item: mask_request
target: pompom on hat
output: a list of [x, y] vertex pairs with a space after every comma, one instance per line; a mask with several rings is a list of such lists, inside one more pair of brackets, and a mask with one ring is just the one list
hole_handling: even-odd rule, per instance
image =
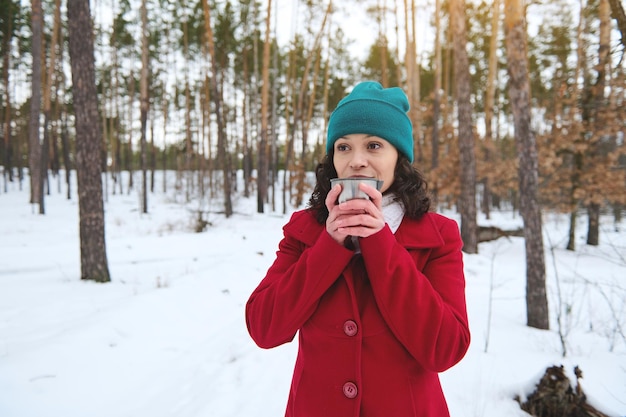
[[413, 144], [412, 125], [407, 113], [410, 106], [406, 95], [400, 87], [384, 88], [379, 82], [365, 81], [358, 84], [353, 88], [352, 92], [341, 100], [329, 118], [326, 148], [328, 154], [332, 150], [335, 142], [339, 138], [351, 134], [361, 133], [377, 136], [390, 142], [398, 151], [406, 156], [410, 162], [413, 162]]

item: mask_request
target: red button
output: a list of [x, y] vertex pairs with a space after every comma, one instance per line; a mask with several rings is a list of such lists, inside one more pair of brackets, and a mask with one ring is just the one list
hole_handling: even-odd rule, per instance
[[356, 335], [358, 331], [358, 327], [356, 323], [352, 320], [346, 320], [343, 326], [343, 330], [346, 335], [350, 336], [354, 336]]
[[343, 386], [343, 392], [346, 397], [350, 399], [352, 399], [356, 397], [358, 393], [357, 385], [351, 382], [346, 382]]

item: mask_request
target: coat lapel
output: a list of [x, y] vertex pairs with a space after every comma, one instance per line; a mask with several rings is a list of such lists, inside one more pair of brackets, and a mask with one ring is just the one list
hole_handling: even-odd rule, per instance
[[286, 236], [290, 236], [305, 244], [307, 246], [312, 246], [317, 240], [321, 232], [325, 229], [325, 225], [319, 224], [310, 210], [304, 210], [299, 212], [294, 213], [290, 222], [287, 223], [284, 227], [284, 232]]
[[427, 213], [418, 220], [405, 217], [402, 222], [395, 235], [398, 242], [407, 249], [423, 249], [436, 248], [444, 245], [444, 241], [438, 228], [434, 221], [434, 213]]

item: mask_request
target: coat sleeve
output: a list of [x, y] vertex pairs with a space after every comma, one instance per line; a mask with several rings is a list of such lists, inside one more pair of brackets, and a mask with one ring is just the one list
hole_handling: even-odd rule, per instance
[[[420, 254], [415, 258], [396, 239], [388, 227], [360, 242], [367, 270], [378, 306], [385, 321], [397, 338], [417, 361], [426, 369], [436, 372], [442, 372], [460, 361], [469, 347], [470, 337], [466, 308], [465, 291], [465, 282], [461, 249], [462, 243], [457, 225], [453, 220], [448, 219], [438, 226], [444, 244], [436, 248], [420, 250]], [[429, 256], [420, 271], [415, 261], [420, 255]]]
[[279, 245], [276, 258], [265, 277], [251, 295], [246, 305], [246, 322], [249, 333], [257, 345], [263, 348], [272, 348], [291, 341], [302, 326], [314, 311], [321, 297], [340, 275], [354, 253], [340, 245], [332, 239], [324, 228], [315, 239], [308, 235], [306, 240], [312, 239], [311, 245], [307, 245], [293, 233], [293, 227], [289, 227], [294, 220], [294, 216], [284, 229], [284, 236]]

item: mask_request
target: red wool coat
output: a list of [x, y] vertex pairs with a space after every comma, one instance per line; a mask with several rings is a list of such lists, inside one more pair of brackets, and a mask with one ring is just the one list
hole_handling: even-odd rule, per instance
[[250, 335], [261, 348], [270, 348], [292, 341], [299, 330], [299, 346], [286, 413], [286, 417], [443, 417], [449, 414], [437, 374], [459, 362], [469, 348], [470, 338], [465, 300], [465, 284], [459, 230], [455, 221], [434, 213], [428, 213], [419, 220], [404, 218], [395, 236], [387, 226], [372, 236], [360, 239], [361, 256], [335, 242], [308, 210], [294, 213], [286, 226], [276, 259], [246, 304], [246, 321]]

